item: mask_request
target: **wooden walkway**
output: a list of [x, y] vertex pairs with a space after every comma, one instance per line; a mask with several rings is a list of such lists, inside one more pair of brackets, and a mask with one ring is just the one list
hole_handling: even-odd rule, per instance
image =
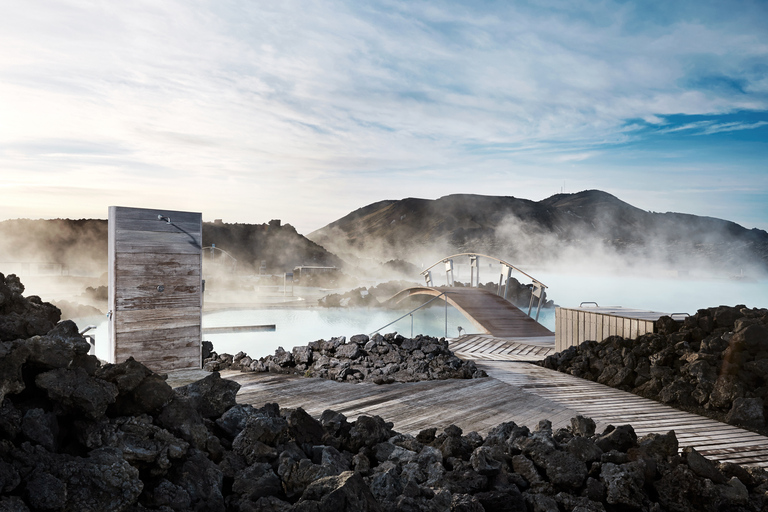
[[566, 407], [579, 410], [582, 415], [590, 417], [599, 424], [631, 424], [638, 436], [656, 432], [661, 434], [673, 429], [679, 441], [680, 447], [693, 446], [702, 454], [713, 459], [757, 466], [768, 467], [768, 437], [761, 435], [701, 416], [681, 411], [657, 402], [594, 382], [526, 363], [502, 362], [484, 362], [479, 365], [494, 378], [542, 398], [550, 400]]
[[580, 415], [591, 417], [601, 432], [607, 425], [631, 424], [639, 436], [654, 432], [662, 434], [674, 429], [682, 447], [692, 446], [711, 459], [768, 467], [768, 438], [739, 428], [675, 409], [630, 393], [527, 363], [508, 361], [478, 361], [477, 365], [489, 374], [491, 378], [400, 383], [379, 386], [371, 383], [349, 384], [321, 379], [263, 373], [224, 372], [221, 376], [238, 381], [242, 385], [237, 401], [259, 407], [268, 402], [277, 402], [282, 407], [301, 407], [316, 418], [327, 408], [344, 414], [352, 420], [361, 414], [378, 415], [394, 424], [397, 431], [416, 435], [422, 429], [433, 427], [441, 429], [454, 423], [466, 432], [473, 430], [485, 435], [492, 427], [510, 420], [533, 429], [543, 419], [551, 420], [554, 428], [569, 426], [571, 418]]
[[554, 333], [543, 326], [504, 298], [482, 289], [466, 287], [415, 287], [401, 291], [390, 299], [391, 303], [396, 303], [406, 297], [414, 295], [425, 295], [438, 296], [443, 293], [447, 293], [447, 301], [471, 321], [473, 325], [483, 332], [495, 337], [523, 338], [546, 337], [554, 336]]
[[468, 360], [515, 361], [538, 361], [543, 359], [554, 352], [554, 336], [545, 336], [529, 338], [500, 338], [484, 335], [465, 335], [449, 341], [449, 347], [458, 357]]

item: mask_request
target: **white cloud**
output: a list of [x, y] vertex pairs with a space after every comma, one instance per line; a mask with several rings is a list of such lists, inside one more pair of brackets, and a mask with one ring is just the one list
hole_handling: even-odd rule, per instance
[[[403, 195], [426, 195], [430, 182], [410, 175], [425, 175], [436, 188], [492, 187], [493, 169], [505, 176], [592, 157], [594, 149], [626, 142], [638, 136], [639, 130], [627, 128], [627, 120], [638, 119], [660, 126], [667, 114], [706, 114], [768, 108], [766, 97], [692, 88], [686, 84], [695, 60], [706, 54], [722, 75], [744, 77], [740, 63], [765, 59], [768, 38], [764, 31], [739, 29], [736, 21], [682, 19], [641, 29], [630, 25], [640, 6], [607, 2], [598, 9], [587, 3], [572, 11], [569, 3], [553, 3], [549, 11], [512, 5], [474, 6], [436, 2], [303, 2], [255, 3], [235, 0], [109, 3], [76, 0], [5, 5], [0, 31], [0, 64], [0, 174], [31, 173], [68, 189], [83, 203], [106, 212], [102, 199], [81, 194], [90, 177], [126, 193], [125, 200], [166, 201], [172, 192], [205, 201], [206, 208], [225, 208], [214, 196], [235, 214], [237, 201], [244, 221], [321, 209], [329, 196], [346, 198], [333, 206], [343, 213], [349, 202], [367, 203], [365, 193], [399, 193], [407, 183], [420, 189]], [[660, 132], [686, 131], [712, 133], [763, 126], [759, 123], [665, 126]], [[753, 74], [745, 90], [764, 89], [764, 78]], [[305, 216], [313, 228], [335, 217], [319, 220], [316, 213]], [[557, 188], [529, 183], [530, 190]]]

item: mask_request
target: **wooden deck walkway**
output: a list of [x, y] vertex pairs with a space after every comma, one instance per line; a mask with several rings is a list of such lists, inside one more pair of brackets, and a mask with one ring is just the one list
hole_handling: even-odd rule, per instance
[[466, 335], [449, 340], [449, 348], [459, 357], [466, 360], [517, 361], [538, 361], [543, 359], [554, 352], [555, 341], [554, 336], [544, 336], [528, 338], [519, 337], [513, 338], [501, 338], [484, 335]]
[[471, 321], [473, 325], [483, 332], [495, 337], [514, 337], [527, 338], [555, 336], [553, 332], [543, 326], [504, 298], [482, 289], [466, 287], [414, 287], [400, 292], [389, 300], [394, 303], [398, 302], [406, 297], [414, 295], [425, 295], [438, 296], [443, 293], [447, 293], [447, 301]]
[[661, 433], [674, 429], [682, 447], [693, 446], [704, 455], [717, 460], [768, 467], [768, 438], [742, 429], [672, 408], [636, 395], [527, 363], [508, 361], [477, 361], [478, 366], [488, 372], [490, 379], [432, 381], [384, 385], [339, 383], [321, 379], [263, 373], [224, 372], [221, 376], [238, 381], [242, 385], [237, 401], [259, 407], [268, 402], [277, 402], [282, 407], [301, 407], [316, 418], [327, 408], [343, 413], [352, 420], [361, 414], [376, 415], [394, 423], [396, 431], [413, 434], [430, 427], [444, 428], [454, 423], [466, 432], [474, 430], [484, 435], [492, 428], [505, 421], [513, 421], [533, 429], [541, 419], [549, 419], [555, 428], [569, 426], [571, 418], [580, 415], [591, 417], [601, 432], [607, 425], [631, 424], [639, 436], [652, 432]]

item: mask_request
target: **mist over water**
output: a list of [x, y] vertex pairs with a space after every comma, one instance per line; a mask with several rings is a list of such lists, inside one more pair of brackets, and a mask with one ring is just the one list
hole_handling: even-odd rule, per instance
[[[561, 307], [578, 307], [581, 302], [596, 302], [601, 306], [618, 306], [669, 313], [694, 313], [699, 309], [721, 305], [745, 305], [751, 308], [768, 307], [768, 280], [740, 281], [726, 278], [694, 279], [663, 277], [646, 277], [635, 275], [598, 275], [567, 273], [536, 270], [533, 275], [548, 286], [548, 297]], [[272, 354], [280, 345], [287, 350], [317, 340], [340, 336], [350, 337], [356, 334], [369, 334], [409, 311], [368, 308], [281, 308], [274, 306], [262, 309], [232, 310], [203, 313], [203, 327], [217, 327], [276, 324], [276, 331], [268, 332], [204, 335], [204, 340], [213, 341], [216, 352], [235, 354], [242, 351], [256, 358]], [[441, 305], [423, 309], [413, 314], [413, 333], [441, 337], [445, 335], [445, 310]], [[75, 320], [81, 329], [90, 323], [96, 323], [97, 356], [106, 360], [105, 347], [108, 334], [105, 320], [102, 316]], [[468, 333], [478, 333], [477, 329], [458, 310], [448, 306], [448, 337], [457, 337], [459, 325]], [[407, 337], [411, 336], [411, 318], [407, 317], [381, 331], [382, 333], [395, 332]], [[542, 309], [539, 322], [551, 330], [555, 328], [555, 309]]]
[[539, 272], [535, 275], [548, 286], [549, 297], [560, 307], [578, 307], [581, 302], [596, 302], [601, 306], [621, 306], [629, 308], [644, 309], [667, 313], [685, 313], [694, 314], [699, 309], [723, 305], [735, 306], [741, 304], [751, 308], [768, 307], [768, 279], [749, 281], [740, 281], [727, 278], [693, 279], [666, 277], [654, 277], [607, 275], [584, 275]]

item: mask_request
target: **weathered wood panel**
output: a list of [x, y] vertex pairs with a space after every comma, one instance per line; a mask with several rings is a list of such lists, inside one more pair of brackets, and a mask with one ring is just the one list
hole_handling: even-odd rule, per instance
[[119, 207], [109, 207], [109, 296], [111, 316], [110, 343], [114, 363], [132, 356], [154, 370], [163, 371], [174, 369], [201, 367], [202, 263], [202, 217], [200, 213]]
[[555, 350], [559, 352], [571, 346], [580, 344], [588, 340], [601, 341], [612, 335], [617, 335], [634, 340], [640, 335], [654, 331], [655, 321], [664, 314], [650, 311], [618, 308], [556, 308], [556, 317]]

